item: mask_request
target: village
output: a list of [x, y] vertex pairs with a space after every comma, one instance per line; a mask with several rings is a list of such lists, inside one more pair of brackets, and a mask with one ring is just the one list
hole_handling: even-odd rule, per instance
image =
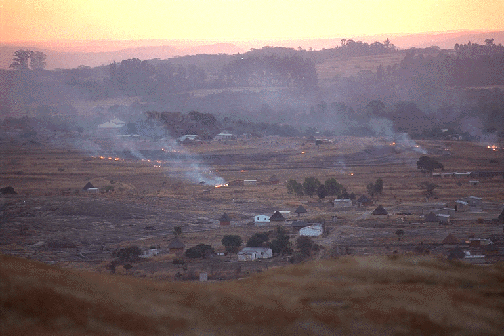
[[[72, 268], [166, 280], [223, 280], [241, 278], [267, 269], [315, 259], [335, 258], [345, 255], [375, 255], [414, 254], [461, 260], [468, 263], [489, 264], [504, 260], [504, 188], [504, 173], [498, 169], [504, 161], [504, 151], [497, 147], [459, 141], [417, 141], [383, 138], [336, 137], [325, 139], [238, 136], [223, 130], [213, 141], [204, 141], [188, 135], [177, 141], [129, 140], [128, 146], [110, 147], [111, 138], [96, 136], [102, 146], [91, 155], [79, 149], [57, 149], [42, 141], [3, 141], [1, 149], [3, 159], [0, 234], [0, 252]], [[298, 195], [288, 191], [288, 182], [293, 179], [302, 183], [308, 178], [316, 178], [322, 183], [332, 178], [345, 187], [346, 197]], [[427, 173], [419, 170], [416, 163], [423, 154], [443, 163], [445, 169]], [[378, 179], [382, 180], [383, 190], [371, 196], [366, 186]], [[240, 237], [240, 245], [223, 246], [224, 237]], [[260, 234], [266, 237], [258, 246], [251, 246], [251, 238]], [[199, 246], [208, 246], [200, 255], [191, 254]], [[282, 238], [287, 248], [279, 250], [277, 244]]]

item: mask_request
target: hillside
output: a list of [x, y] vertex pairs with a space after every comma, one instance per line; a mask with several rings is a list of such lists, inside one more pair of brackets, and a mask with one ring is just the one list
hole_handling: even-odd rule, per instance
[[503, 293], [504, 269], [502, 264], [480, 267], [421, 257], [348, 257], [274, 269], [237, 281], [214, 283], [157, 282], [127, 277], [70, 271], [28, 260], [0, 255], [0, 330], [2, 335], [198, 335], [259, 335], [332, 335], [337, 334], [372, 335], [500, 335], [504, 327], [504, 298]]

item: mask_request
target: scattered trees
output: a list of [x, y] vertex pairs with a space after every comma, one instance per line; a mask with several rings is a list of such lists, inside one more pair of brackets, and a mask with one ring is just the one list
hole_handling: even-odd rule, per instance
[[239, 248], [242, 244], [243, 242], [241, 237], [237, 235], [226, 235], [222, 238], [221, 242], [223, 246], [225, 246], [227, 252], [236, 253], [237, 253]]

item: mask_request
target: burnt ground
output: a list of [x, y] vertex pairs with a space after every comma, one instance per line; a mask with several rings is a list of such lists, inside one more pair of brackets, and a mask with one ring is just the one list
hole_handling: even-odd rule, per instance
[[[273, 231], [274, 227], [249, 226], [255, 214], [271, 214], [277, 210], [292, 211], [301, 203], [309, 210], [301, 219], [314, 222], [324, 220], [329, 234], [314, 240], [323, 247], [317, 256], [324, 257], [347, 252], [360, 255], [415, 252], [420, 244], [433, 253], [447, 253], [440, 243], [448, 233], [453, 233], [462, 241], [471, 236], [484, 238], [502, 233], [502, 225], [493, 221], [501, 211], [504, 198], [504, 181], [501, 177], [481, 178], [478, 186], [470, 186], [468, 181], [451, 179], [433, 180], [417, 171], [415, 163], [421, 154], [413, 149], [394, 146], [380, 142], [371, 147], [372, 139], [344, 139], [332, 145], [315, 146], [304, 140], [275, 138], [240, 142], [209, 144], [184, 149], [188, 154], [170, 154], [158, 165], [128, 157], [115, 159], [91, 157], [72, 150], [54, 148], [42, 143], [21, 145], [4, 142], [1, 148], [0, 187], [12, 186], [18, 194], [0, 196], [0, 252], [73, 267], [100, 270], [113, 259], [112, 252], [120, 247], [137, 245], [144, 249], [158, 247], [162, 255], [135, 264], [126, 274], [172, 279], [180, 271], [186, 279], [194, 278], [200, 270], [205, 270], [217, 278], [234, 277], [287, 263], [286, 259], [277, 258], [259, 263], [237, 263], [234, 256], [191, 262], [187, 267], [173, 265], [173, 256], [167, 255], [167, 245], [173, 237], [173, 227], [182, 226], [184, 234], [182, 238], [187, 248], [203, 242], [222, 251], [220, 241], [225, 234], [239, 234], [245, 242], [254, 232]], [[381, 176], [385, 183], [384, 193], [376, 198], [374, 207], [346, 210], [333, 208], [328, 200], [288, 195], [284, 184], [289, 178], [301, 181], [308, 176], [315, 176], [322, 181], [333, 176], [348, 189], [358, 195], [366, 193], [366, 184]], [[450, 171], [495, 170], [495, 162], [504, 162], [503, 152], [487, 151], [477, 144], [436, 142], [422, 142], [423, 150], [442, 161]], [[280, 184], [215, 188], [211, 185], [202, 185], [179, 178], [192, 168], [190, 158], [195, 158], [228, 181], [239, 179], [256, 179], [266, 182], [273, 174], [280, 178]], [[422, 223], [421, 215], [450, 201], [469, 195], [483, 197], [485, 202], [482, 211], [457, 214], [449, 226]], [[417, 183], [427, 180], [437, 183], [436, 199], [426, 200]], [[370, 215], [376, 204], [383, 204], [391, 214], [388, 218], [375, 218]], [[232, 217], [231, 227], [219, 227], [218, 218], [225, 212]], [[99, 193], [84, 192], [81, 188], [89, 181], [101, 189]], [[449, 158], [439, 154], [447, 146], [453, 154]], [[406, 231], [400, 240], [394, 233], [399, 229]], [[410, 216], [394, 215], [400, 212], [412, 212]], [[167, 154], [153, 150], [161, 159]], [[289, 220], [298, 219], [294, 216], [286, 215]], [[293, 233], [290, 240], [294, 242], [297, 236]], [[150, 150], [142, 153], [149, 158]]]

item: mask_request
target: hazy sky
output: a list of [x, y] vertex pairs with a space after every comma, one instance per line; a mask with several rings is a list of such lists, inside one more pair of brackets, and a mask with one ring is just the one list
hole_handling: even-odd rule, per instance
[[411, 33], [454, 30], [504, 30], [504, 0], [359, 0], [353, 1], [343, 0], [137, 0], [0, 0], [0, 42], [27, 41], [83, 40], [108, 39], [176, 39], [221, 40], [327, 38], [349, 37], [387, 33]]

